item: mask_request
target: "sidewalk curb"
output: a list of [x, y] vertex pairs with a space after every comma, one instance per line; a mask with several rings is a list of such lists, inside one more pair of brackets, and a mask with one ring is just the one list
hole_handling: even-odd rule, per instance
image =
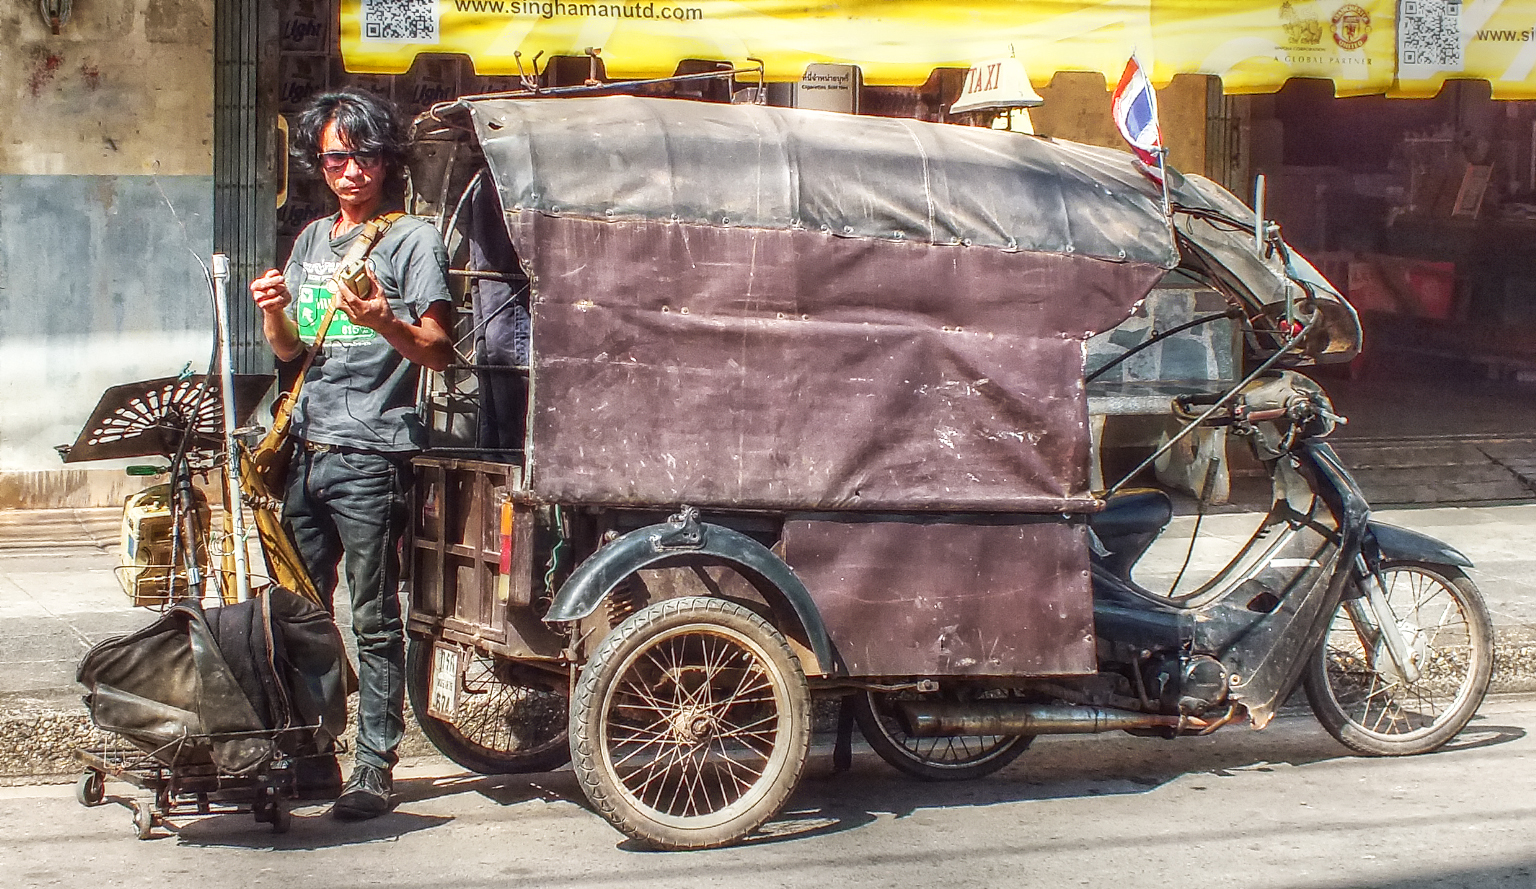
[[[23, 700], [0, 705], [0, 786], [72, 782], [82, 771], [75, 750], [107, 747], [114, 739], [94, 727], [84, 709], [27, 705]], [[1536, 695], [1536, 640], [1520, 629], [1508, 632], [1497, 632], [1494, 672], [1488, 695]], [[441, 758], [407, 711], [405, 737], [399, 750], [402, 761]], [[348, 710], [355, 708], [356, 699], [353, 695]], [[349, 712], [349, 725], [356, 723]]]

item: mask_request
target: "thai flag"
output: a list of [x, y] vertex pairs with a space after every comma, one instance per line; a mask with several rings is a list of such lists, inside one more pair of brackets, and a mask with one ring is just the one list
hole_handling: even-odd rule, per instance
[[1132, 56], [1129, 61], [1113, 94], [1112, 109], [1116, 126], [1142, 165], [1143, 172], [1158, 182], [1163, 181], [1162, 166], [1163, 144], [1158, 120], [1155, 91], [1136, 58]]

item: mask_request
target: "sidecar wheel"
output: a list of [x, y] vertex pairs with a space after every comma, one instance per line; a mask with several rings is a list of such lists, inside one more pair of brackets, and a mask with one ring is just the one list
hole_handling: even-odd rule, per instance
[[923, 738], [910, 736], [896, 715], [895, 706], [900, 700], [927, 697], [918, 693], [865, 691], [855, 695], [855, 716], [861, 731], [871, 748], [888, 764], [907, 775], [923, 780], [952, 781], [977, 779], [995, 772], [1013, 762], [1032, 742], [1034, 736], [1006, 736], [996, 735]]
[[1435, 751], [1460, 732], [1474, 715], [1488, 688], [1493, 667], [1493, 632], [1483, 598], [1471, 580], [1455, 568], [1404, 562], [1383, 563], [1382, 578], [1388, 602], [1422, 675], [1410, 684], [1399, 676], [1372, 626], [1358, 626], [1341, 602], [1303, 679], [1311, 708], [1322, 726], [1338, 741], [1358, 753], [1382, 756], [1410, 755]]
[[406, 694], [421, 731], [445, 757], [468, 770], [487, 775], [554, 771], [569, 761], [567, 701], [563, 695], [524, 685], [502, 681], [496, 672], [494, 659], [475, 651], [463, 678], [464, 692], [459, 720], [452, 724], [429, 713], [433, 642], [414, 638], [408, 642], [406, 673]]
[[761, 618], [737, 604], [709, 597], [685, 597], [658, 602], [630, 616], [606, 637], [583, 670], [572, 705], [571, 730], [574, 769], [592, 806], [625, 834], [659, 849], [680, 850], [722, 846], [745, 836], [779, 812], [800, 778], [808, 752], [810, 728], [809, 693], [803, 670], [781, 634]]

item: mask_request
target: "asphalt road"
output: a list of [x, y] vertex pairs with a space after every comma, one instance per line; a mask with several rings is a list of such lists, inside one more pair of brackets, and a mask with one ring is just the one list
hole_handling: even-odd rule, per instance
[[0, 882], [9, 887], [336, 887], [369, 886], [509, 889], [528, 886], [811, 887], [1233, 887], [1248, 889], [1440, 889], [1536, 886], [1536, 737], [1536, 697], [1490, 699], [1467, 732], [1436, 755], [1388, 760], [1349, 757], [1302, 712], [1287, 712], [1262, 734], [1237, 727], [1206, 738], [1169, 741], [1116, 735], [1042, 740], [998, 776], [960, 785], [923, 784], [900, 778], [867, 751], [856, 756], [853, 772], [832, 776], [822, 750], [783, 816], [741, 846], [702, 853], [641, 852], [586, 808], [570, 772], [496, 779], [460, 774], [439, 760], [403, 771], [398, 786], [404, 799], [397, 812], [361, 825], [333, 822], [318, 805], [296, 810], [289, 833], [278, 835], [244, 815], [192, 817], [144, 842], [136, 838], [124, 800], [133, 787], [109, 781], [106, 804], [83, 809], [61, 785], [0, 788]]

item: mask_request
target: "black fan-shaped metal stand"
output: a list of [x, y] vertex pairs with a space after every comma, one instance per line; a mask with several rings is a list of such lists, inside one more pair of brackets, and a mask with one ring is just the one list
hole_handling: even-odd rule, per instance
[[[193, 436], [189, 448], [223, 451], [222, 399], [216, 378], [204, 385], [204, 374], [182, 377], [169, 377], [120, 385], [107, 389], [74, 444], [60, 449], [65, 463], [159, 455], [170, 457], [176, 453], [183, 433], [190, 430]], [[266, 374], [236, 374], [234, 380], [236, 423], [246, 423], [274, 378]]]

